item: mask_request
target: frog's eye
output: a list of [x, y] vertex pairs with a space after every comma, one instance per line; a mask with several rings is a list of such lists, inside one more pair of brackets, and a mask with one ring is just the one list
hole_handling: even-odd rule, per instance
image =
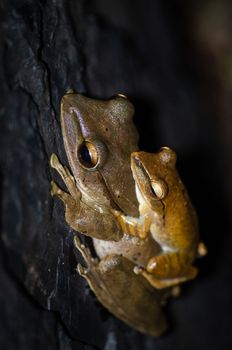
[[78, 150], [78, 157], [79, 161], [85, 168], [89, 168], [90, 169], [94, 168], [98, 165], [99, 159], [97, 148], [93, 143], [88, 141], [84, 141], [80, 146]]
[[161, 180], [159, 181], [152, 181], [151, 184], [151, 191], [154, 196], [160, 199], [162, 199], [166, 196], [167, 192], [167, 186], [165, 182]]
[[78, 149], [78, 159], [80, 163], [85, 169], [90, 170], [95, 170], [103, 165], [106, 161], [108, 152], [107, 147], [104, 143], [96, 139], [92, 139], [94, 140], [86, 140], [81, 143]]

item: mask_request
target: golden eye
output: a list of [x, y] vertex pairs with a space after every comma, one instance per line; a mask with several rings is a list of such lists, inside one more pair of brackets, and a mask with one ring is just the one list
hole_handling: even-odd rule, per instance
[[163, 182], [151, 182], [151, 190], [154, 195], [160, 199], [163, 199], [165, 196], [167, 192], [167, 187], [165, 183]]
[[78, 150], [78, 158], [81, 164], [85, 167], [90, 169], [96, 167], [98, 163], [99, 159], [97, 149], [94, 144], [88, 141], [84, 141], [80, 146]]

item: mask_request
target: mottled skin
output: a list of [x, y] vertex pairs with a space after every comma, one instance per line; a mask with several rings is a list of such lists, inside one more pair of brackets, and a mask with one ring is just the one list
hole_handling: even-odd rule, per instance
[[91, 99], [74, 93], [64, 95], [61, 105], [61, 125], [65, 149], [72, 173], [60, 163], [58, 157], [53, 153], [50, 163], [52, 167], [58, 171], [68, 189], [68, 193], [61, 190], [53, 180], [51, 194], [57, 196], [64, 202], [66, 221], [73, 229], [93, 238], [95, 249], [101, 260], [97, 261], [92, 258], [88, 249], [82, 245], [76, 236], [75, 241], [75, 246], [81, 253], [87, 265], [87, 270], [78, 264], [78, 271], [88, 282], [100, 302], [112, 313], [131, 326], [149, 335], [158, 336], [168, 327], [162, 311], [161, 304], [170, 292], [159, 293], [141, 276], [134, 274], [135, 262], [144, 267], [147, 261], [144, 257], [156, 255], [160, 248], [156, 242], [150, 237], [144, 240], [124, 234], [112, 210], [116, 210], [132, 216], [138, 214], [133, 178], [130, 168], [130, 155], [137, 147], [137, 133], [132, 122], [133, 108], [132, 104], [121, 95], [108, 101], [100, 101]]
[[191, 265], [197, 254], [205, 255], [206, 249], [202, 243], [198, 244], [199, 238], [197, 217], [185, 187], [182, 182], [176, 168], [176, 153], [169, 148], [165, 147], [155, 154], [143, 152], [134, 152], [131, 156], [131, 165], [133, 176], [135, 180], [137, 196], [139, 201], [139, 206], [140, 218], [129, 217], [117, 212], [114, 212], [124, 232], [137, 236], [143, 239], [151, 235], [156, 242], [162, 247], [162, 252], [156, 256], [150, 258], [147, 263], [146, 269], [136, 267], [134, 272], [142, 274], [153, 286], [161, 289], [184, 282], [197, 276], [197, 269]]

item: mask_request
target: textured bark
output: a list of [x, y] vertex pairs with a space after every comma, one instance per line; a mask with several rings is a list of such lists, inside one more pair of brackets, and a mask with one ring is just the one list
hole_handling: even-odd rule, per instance
[[[222, 259], [223, 252], [231, 241], [225, 215], [223, 175], [221, 171], [220, 151], [220, 140], [216, 132], [218, 123], [205, 110], [198, 91], [201, 82], [190, 63], [181, 15], [173, 5], [165, 6], [162, 1], [131, 1], [36, 0], [12, 1], [2, 0], [0, 4], [1, 11], [0, 46], [0, 100], [1, 194], [1, 234], [0, 347], [10, 349], [106, 349], [201, 349], [227, 349], [231, 343], [229, 327], [231, 285], [227, 282], [231, 274], [229, 253], [226, 259]], [[51, 175], [49, 159], [52, 152], [57, 153], [62, 161], [66, 162], [59, 124], [59, 102], [63, 94], [71, 88], [92, 97], [107, 98], [119, 91], [128, 95], [136, 107], [135, 121], [141, 136], [140, 147], [153, 152], [160, 146], [168, 145], [174, 148], [180, 156], [179, 167], [200, 214], [202, 235], [212, 252], [205, 261], [200, 262], [201, 274], [199, 278], [184, 288], [183, 297], [171, 303], [166, 311], [170, 314], [171, 332], [162, 339], [153, 339], [144, 336], [131, 329], [108, 313], [97, 301], [82, 278], [75, 271], [76, 263], [82, 259], [73, 249], [73, 232], [65, 223], [62, 204], [57, 201], [53, 202], [49, 194]], [[223, 239], [218, 242], [219, 233]]]

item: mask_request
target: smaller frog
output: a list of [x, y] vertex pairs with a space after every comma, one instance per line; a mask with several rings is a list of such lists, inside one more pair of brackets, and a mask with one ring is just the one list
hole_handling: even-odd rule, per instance
[[134, 272], [138, 274], [142, 274], [154, 287], [160, 289], [169, 287], [186, 281], [195, 278], [197, 274], [197, 268], [191, 265], [197, 255], [206, 255], [206, 249], [203, 243], [199, 243], [198, 221], [196, 213], [192, 205], [186, 189], [181, 180], [176, 167], [176, 153], [168, 147], [162, 147], [158, 153], [154, 154], [143, 152], [134, 152], [131, 156], [131, 167], [136, 186], [136, 192], [139, 203], [140, 218], [135, 218], [126, 216], [121, 213], [114, 211], [123, 231], [128, 234], [137, 236], [144, 240], [150, 233], [154, 239], [162, 248], [161, 253], [149, 259], [145, 269], [140, 267], [135, 267]]

